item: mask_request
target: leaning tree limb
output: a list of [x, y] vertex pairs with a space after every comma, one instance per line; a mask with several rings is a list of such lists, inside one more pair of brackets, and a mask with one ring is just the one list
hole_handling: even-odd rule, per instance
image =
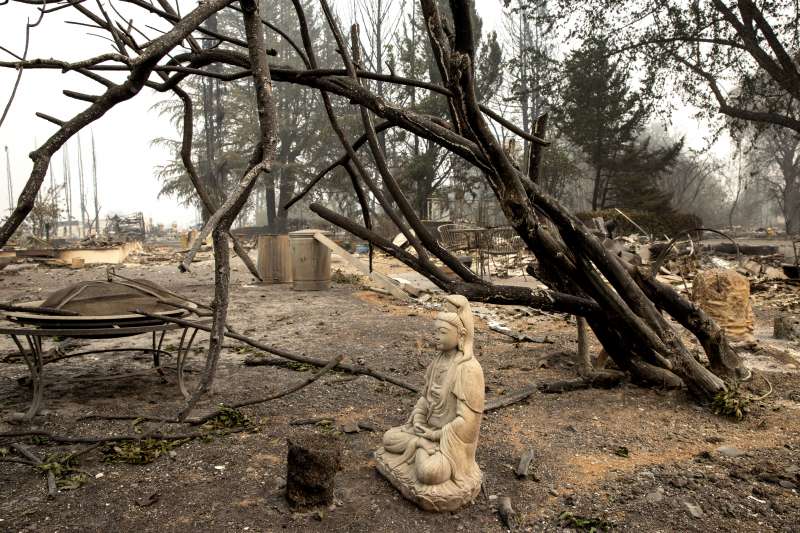
[[[234, 332], [227, 330], [224, 336], [242, 342], [260, 350], [285, 359], [319, 367], [324, 367], [328, 362], [324, 360], [302, 355], [297, 355]], [[360, 374], [372, 377], [380, 381], [384, 381], [413, 392], [419, 392], [419, 387], [389, 375], [377, 371], [362, 365], [353, 365], [346, 363], [337, 363], [335, 370], [340, 370], [352, 374]], [[179, 318], [158, 315], [154, 315], [137, 308], [134, 312], [140, 315], [163, 319], [164, 321], [203, 331], [210, 332], [212, 328], [205, 324]]]
[[[349, 162], [349, 156], [346, 154], [341, 157], [317, 173], [296, 195], [283, 205], [283, 209], [287, 210], [303, 198], [328, 174], [339, 166], [346, 166]], [[358, 151], [367, 141], [367, 135], [363, 134], [351, 144], [355, 152]], [[393, 126], [391, 122], [385, 121], [375, 126], [377, 132], [383, 131]]]
[[[183, 133], [180, 154], [184, 167], [204, 208], [210, 213], [216, 212], [218, 208], [205, 189], [192, 160], [193, 124], [193, 108], [190, 96], [177, 86], [172, 90], [181, 100], [184, 106], [183, 121]], [[237, 237], [231, 233], [228, 234], [233, 244], [233, 249], [254, 277], [260, 281], [263, 281], [257, 268]]]
[[318, 204], [311, 204], [310, 209], [325, 220], [373, 244], [389, 255], [398, 259], [416, 271], [424, 275], [445, 292], [464, 295], [470, 300], [503, 305], [524, 305], [548, 311], [563, 312], [583, 316], [599, 316], [602, 312], [601, 308], [593, 301], [572, 295], [544, 289], [533, 289], [519, 286], [469, 283], [448, 278], [443, 280], [431, 273], [419, 262], [417, 257], [396, 246], [390, 241], [344, 217]]
[[213, 320], [210, 333], [209, 349], [201, 382], [179, 415], [179, 419], [185, 419], [201, 396], [210, 388], [213, 382], [225, 332], [229, 297], [228, 293], [230, 274], [228, 242], [227, 235], [233, 222], [245, 203], [260, 173], [269, 170], [275, 155], [276, 141], [275, 131], [276, 125], [275, 105], [272, 93], [272, 84], [267, 60], [265, 39], [258, 8], [255, 0], [240, 0], [255, 89], [259, 127], [259, 142], [251, 160], [250, 167], [238, 184], [237, 189], [210, 218], [205, 227], [214, 226], [213, 233], [215, 261], [215, 292], [213, 308]]
[[749, 377], [749, 371], [743, 366], [741, 358], [727, 340], [724, 330], [704, 311], [695, 303], [684, 298], [672, 287], [658, 281], [653, 277], [632, 265], [630, 269], [636, 280], [651, 300], [658, 301], [662, 308], [685, 328], [695, 335], [703, 347], [714, 373], [727, 378], [745, 379]]
[[[349, 161], [343, 165], [347, 173], [350, 178], [352, 186], [356, 194], [359, 204], [361, 208], [364, 225], [367, 229], [372, 229], [372, 220], [367, 195], [358, 179], [357, 173]], [[373, 270], [374, 248], [373, 244], [369, 242], [368, 249], [368, 270], [370, 274]]]
[[[366, 108], [359, 106], [362, 121], [367, 137], [373, 160], [384, 183], [401, 212], [425, 248], [440, 260], [455, 273], [465, 281], [473, 283], [485, 283], [483, 279], [469, 269], [451, 253], [444, 249], [430, 231], [417, 216], [413, 208], [389, 169], [386, 159], [378, 139], [376, 130], [372, 122], [369, 112]], [[353, 25], [351, 39], [354, 58], [357, 63], [360, 59], [360, 55], [358, 35], [358, 25]], [[356, 82], [360, 84], [353, 60], [345, 50], [341, 55], [351, 76]], [[335, 36], [340, 47], [347, 49], [337, 26], [333, 24]], [[321, 0], [324, 7], [327, 0]]]
[[[370, 177], [365, 167], [353, 148], [341, 126], [333, 108], [328, 92], [323, 90], [320, 93], [327, 116], [332, 128], [346, 152], [354, 170], [360, 180], [365, 183], [386, 213], [416, 251], [421, 262], [427, 265], [433, 270], [438, 270], [430, 261], [427, 252], [417, 236], [410, 229], [405, 222], [393, 208], [384, 196], [382, 192]], [[315, 68], [317, 64], [303, 7], [299, 0], [292, 0], [298, 17], [303, 42], [311, 65]], [[326, 2], [322, 0], [321, 5], [324, 14], [329, 26], [333, 29], [341, 54], [347, 54], [347, 48], [330, 9]], [[440, 272], [440, 276], [444, 278], [444, 274]]]

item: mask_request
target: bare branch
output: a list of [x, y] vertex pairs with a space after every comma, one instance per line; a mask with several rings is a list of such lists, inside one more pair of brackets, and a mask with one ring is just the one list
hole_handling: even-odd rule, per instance
[[64, 89], [62, 92], [65, 96], [75, 99], [93, 103], [97, 101], [99, 97], [98, 95], [91, 95]]
[[46, 114], [40, 112], [36, 112], [35, 115], [56, 125], [62, 128], [65, 122], [61, 120]]
[[749, 109], [745, 109], [731, 105], [718, 84], [715, 76], [698, 65], [679, 56], [673, 55], [674, 59], [689, 68], [704, 80], [708, 85], [719, 105], [720, 112], [731, 117], [749, 121], [780, 125], [791, 129], [800, 133], [800, 121], [791, 116], [775, 112], [763, 111], [757, 111]]
[[[129, 78], [121, 85], [111, 85], [108, 89], [95, 103], [66, 122], [40, 147], [30, 154], [34, 164], [29, 178], [20, 196], [17, 206], [0, 229], [0, 246], [4, 245], [23, 221], [32, 208], [34, 201], [44, 179], [51, 157], [69, 138], [81, 129], [101, 117], [110, 109], [119, 103], [131, 98], [138, 93], [145, 84], [149, 74], [161, 58], [165, 55], [200, 23], [213, 13], [223, 8], [231, 0], [208, 0], [175, 24], [170, 32], [154, 40], [150, 47], [133, 61]], [[77, 4], [76, 8], [83, 7]]]
[[[21, 64], [17, 69], [17, 76], [8, 100], [0, 117], [0, 126], [1, 128], [13, 102], [20, 83], [24, 67]], [[36, 23], [31, 24], [29, 20], [26, 24], [24, 50], [20, 60], [23, 64], [25, 62], [29, 48], [30, 40], [30, 30], [41, 22], [44, 15], [44, 8], [46, 4], [43, 5], [39, 18]], [[8, 52], [12, 55], [16, 55], [10, 52]]]
[[230, 270], [227, 234], [231, 225], [243, 206], [261, 172], [270, 170], [276, 147], [275, 128], [276, 124], [275, 109], [272, 93], [272, 85], [266, 51], [265, 39], [256, 0], [241, 0], [242, 11], [255, 89], [259, 124], [259, 143], [253, 155], [249, 169], [239, 183], [236, 190], [211, 217], [203, 229], [214, 227], [215, 279], [215, 293], [213, 309], [213, 319], [208, 353], [201, 383], [179, 415], [179, 419], [184, 419], [192, 409], [194, 405], [213, 383], [226, 326]]
[[[390, 171], [380, 144], [368, 110], [360, 106], [360, 112], [370, 148], [375, 162], [382, 179], [406, 220], [415, 232], [417, 238], [424, 244], [426, 249], [432, 253], [464, 280], [473, 283], [483, 283], [482, 279], [469, 269], [452, 254], [445, 250], [418, 217]], [[358, 61], [360, 55], [358, 45], [358, 27], [354, 25], [351, 32], [354, 58]], [[342, 55], [349, 71], [354, 80], [358, 81], [355, 65], [347, 54], [343, 53]], [[327, 0], [321, 0], [324, 7]]]
[[495, 285], [484, 283], [459, 282], [448, 278], [441, 279], [421, 265], [417, 257], [396, 246], [390, 241], [338, 214], [318, 204], [311, 204], [311, 210], [327, 221], [373, 244], [386, 253], [424, 275], [445, 292], [461, 294], [472, 300], [505, 305], [523, 305], [545, 310], [561, 312], [583, 316], [595, 316], [601, 312], [600, 307], [591, 300], [544, 289], [534, 289], [505, 285]]
[[[190, 96], [178, 86], [172, 90], [182, 101], [184, 106], [183, 121], [183, 134], [180, 153], [182, 162], [203, 206], [208, 212], [213, 213], [218, 209], [214, 202], [208, 194], [204, 187], [191, 157], [192, 151], [193, 127], [193, 108]], [[236, 236], [228, 233], [233, 243], [234, 250], [254, 277], [262, 282], [261, 276], [247, 253]], [[201, 242], [201, 239], [196, 239]]]
[[[332, 163], [316, 174], [301, 191], [286, 203], [283, 208], [287, 210], [293, 205], [307, 195], [321, 179], [340, 165], [346, 165], [349, 161], [349, 156], [345, 154], [337, 160]], [[352, 143], [352, 147], [356, 151], [367, 142], [367, 135], [363, 133], [356, 141]], [[383, 131], [393, 126], [391, 122], [386, 121], [375, 126], [376, 132]]]

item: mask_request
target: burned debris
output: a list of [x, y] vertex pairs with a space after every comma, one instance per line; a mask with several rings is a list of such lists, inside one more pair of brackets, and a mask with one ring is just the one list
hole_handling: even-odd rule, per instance
[[[8, 210], [0, 221], [0, 484], [13, 488], [0, 505], [0, 520], [14, 529], [155, 529], [159, 523], [184, 530], [418, 530], [422, 519], [431, 530], [650, 530], [658, 522], [676, 529], [791, 528], [797, 523], [797, 387], [800, 382], [797, 315], [800, 310], [797, 132], [796, 5], [710, 2], [690, 6], [602, 5], [594, 0], [552, 5], [509, 0], [493, 7], [463, 0], [402, 2], [206, 0], [202, 2], [11, 0], [0, 7], [23, 18], [24, 46], [0, 42], [0, 68], [12, 76], [0, 131], [31, 132], [11, 112], [21, 106], [47, 126], [24, 165], [6, 149]], [[143, 102], [154, 95], [171, 131], [147, 133], [169, 159], [143, 177], [144, 152], [132, 146], [139, 121], [95, 138], [92, 128]], [[703, 111], [691, 124], [703, 130], [709, 109], [727, 116], [713, 142], [729, 142], [726, 160], [658, 121], [659, 104], [675, 99], [668, 89]], [[96, 51], [86, 57], [32, 57], [39, 38], [57, 41], [41, 22], [62, 16], [68, 30], [85, 31], [103, 47], [58, 47]], [[183, 223], [166, 224], [155, 203], [108, 188], [109, 176], [162, 185], [158, 195], [189, 207]], [[22, 84], [35, 70], [46, 77], [80, 108], [27, 97]], [[80, 135], [91, 140], [91, 173], [85, 165]], [[480, 18], [488, 8], [505, 22]], [[77, 168], [68, 156], [77, 141]]]

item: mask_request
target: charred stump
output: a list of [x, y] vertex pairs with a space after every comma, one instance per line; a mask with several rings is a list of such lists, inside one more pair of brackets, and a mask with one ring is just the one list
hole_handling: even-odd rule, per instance
[[288, 439], [288, 446], [286, 488], [286, 498], [289, 505], [293, 510], [305, 510], [322, 506], [327, 506], [333, 503], [335, 474], [341, 467], [342, 444], [340, 439], [327, 435], [311, 432], [307, 432], [298, 436]]

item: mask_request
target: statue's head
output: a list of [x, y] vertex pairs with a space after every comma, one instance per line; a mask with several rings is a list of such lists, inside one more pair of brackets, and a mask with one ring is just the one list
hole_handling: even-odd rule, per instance
[[437, 315], [435, 323], [435, 332], [436, 348], [441, 351], [450, 351], [456, 349], [463, 352], [464, 346], [464, 341], [466, 334], [466, 329], [457, 313], [446, 312], [442, 312]]

